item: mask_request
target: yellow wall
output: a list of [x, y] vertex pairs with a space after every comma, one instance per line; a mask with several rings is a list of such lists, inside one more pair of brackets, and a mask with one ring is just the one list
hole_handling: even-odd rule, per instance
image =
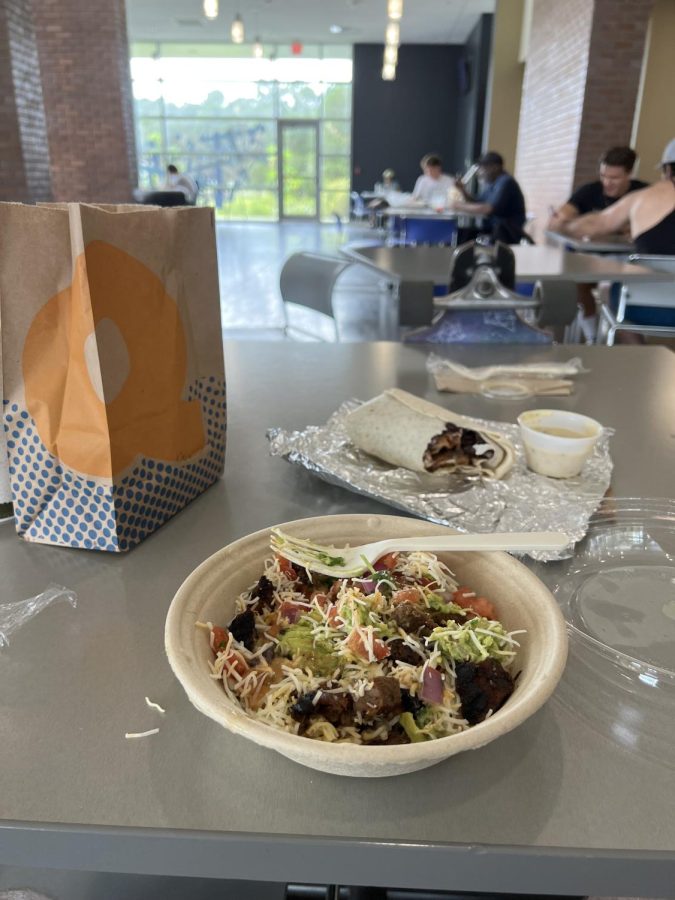
[[675, 0], [656, 0], [652, 15], [649, 42], [643, 75], [642, 99], [636, 114], [634, 146], [640, 157], [639, 176], [648, 181], [655, 181], [659, 175], [654, 169], [660, 160], [665, 145], [675, 137], [675, 97], [673, 93], [675, 82]]
[[492, 63], [490, 77], [489, 109], [486, 123], [485, 148], [497, 151], [503, 155], [507, 169], [513, 171], [515, 164], [524, 64], [518, 61], [520, 48], [523, 14], [526, 0], [497, 0], [493, 36]]

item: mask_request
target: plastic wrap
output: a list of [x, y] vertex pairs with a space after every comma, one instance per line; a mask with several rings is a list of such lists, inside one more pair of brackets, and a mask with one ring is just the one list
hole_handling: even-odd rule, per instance
[[10, 636], [32, 618], [56, 600], [63, 599], [76, 608], [77, 596], [74, 591], [57, 584], [50, 584], [43, 592], [31, 598], [11, 603], [0, 603], [0, 650], [4, 646], [8, 645]]

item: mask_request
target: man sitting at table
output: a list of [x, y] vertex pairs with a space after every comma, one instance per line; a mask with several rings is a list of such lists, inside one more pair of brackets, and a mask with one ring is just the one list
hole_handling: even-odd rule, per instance
[[[607, 208], [599, 212], [591, 212], [563, 225], [564, 232], [578, 238], [596, 238], [629, 230], [637, 252], [641, 254], [675, 256], [675, 138], [665, 146], [660, 165], [662, 176], [660, 181], [641, 190], [632, 191]], [[642, 323], [669, 326], [673, 324], [673, 310], [664, 308], [656, 318]], [[624, 342], [635, 342], [626, 337]]]
[[665, 147], [660, 165], [662, 176], [660, 181], [639, 191], [632, 192], [607, 209], [582, 216], [564, 225], [564, 233], [577, 237], [593, 238], [624, 231], [629, 229], [637, 252], [641, 254], [675, 256], [675, 138]]
[[528, 239], [524, 229], [526, 219], [524, 198], [518, 182], [505, 170], [502, 155], [490, 150], [477, 160], [479, 177], [483, 182], [483, 187], [475, 199], [469, 195], [461, 180], [457, 179], [455, 184], [465, 199], [452, 204], [454, 210], [488, 218], [484, 228], [460, 228], [460, 242], [474, 238], [480, 233], [488, 233], [496, 240], [509, 244], [518, 244], [523, 238]]
[[[631, 177], [637, 158], [635, 151], [631, 147], [619, 146], [608, 149], [600, 159], [598, 180], [580, 186], [560, 208], [553, 212], [547, 226], [549, 230], [564, 232], [567, 225], [583, 215], [604, 210], [629, 193], [646, 187], [647, 183]], [[597, 329], [597, 319], [595, 301], [592, 291], [595, 286], [591, 284], [579, 284], [578, 289], [578, 299], [582, 309], [579, 324], [587, 342], [593, 342]]]
[[420, 160], [420, 165], [424, 174], [418, 177], [413, 190], [412, 199], [420, 201], [430, 206], [436, 206], [445, 207], [447, 203], [448, 192], [454, 185], [454, 179], [442, 172], [442, 161], [439, 156], [432, 154], [427, 154]]

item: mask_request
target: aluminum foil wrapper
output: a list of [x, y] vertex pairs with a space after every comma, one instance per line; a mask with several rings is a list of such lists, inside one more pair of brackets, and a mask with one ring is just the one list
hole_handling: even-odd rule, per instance
[[351, 399], [340, 406], [324, 426], [309, 426], [301, 431], [288, 432], [277, 427], [267, 431], [272, 454], [304, 468], [326, 481], [417, 516], [467, 533], [529, 531], [563, 531], [570, 536], [570, 546], [561, 552], [533, 551], [528, 555], [541, 562], [573, 556], [573, 545], [586, 534], [590, 518], [609, 486], [613, 467], [608, 445], [612, 430], [606, 428], [579, 476], [560, 480], [538, 475], [527, 468], [518, 425], [476, 418], [477, 427], [505, 435], [515, 447], [516, 461], [510, 473], [501, 480], [462, 475], [425, 475], [384, 463], [361, 451], [350, 442], [345, 429], [345, 417], [363, 402]]

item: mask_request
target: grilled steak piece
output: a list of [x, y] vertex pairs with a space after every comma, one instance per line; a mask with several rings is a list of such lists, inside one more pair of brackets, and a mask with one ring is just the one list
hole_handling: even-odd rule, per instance
[[274, 587], [271, 581], [264, 575], [262, 575], [250, 596], [257, 601], [250, 607], [255, 612], [260, 613], [266, 608], [271, 609], [273, 605]]
[[365, 691], [364, 695], [354, 700], [354, 709], [356, 713], [361, 715], [362, 719], [368, 721], [380, 717], [386, 718], [396, 715], [402, 711], [402, 702], [400, 686], [396, 678], [379, 676], [373, 679], [373, 686]]
[[399, 639], [391, 640], [387, 645], [390, 652], [390, 657], [391, 662], [400, 661], [411, 665], [418, 666], [423, 663], [423, 658], [411, 647]]
[[392, 613], [392, 617], [396, 624], [405, 631], [411, 634], [428, 634], [437, 625], [427, 610], [414, 603], [406, 603], [404, 602], [395, 607]]
[[[426, 470], [432, 472], [454, 461], [460, 466], [465, 466], [470, 464], [472, 460], [478, 456], [475, 449], [476, 445], [486, 444], [484, 440], [475, 430], [461, 428], [451, 423], [447, 423], [444, 430], [432, 438], [423, 456], [423, 465]], [[490, 448], [479, 454], [481, 459], [490, 459], [494, 454], [494, 450]]]
[[318, 701], [313, 703], [317, 692], [312, 692], [300, 696], [296, 702], [290, 709], [291, 716], [306, 728], [311, 717], [315, 715], [322, 716], [333, 725], [340, 725], [347, 726], [353, 724], [353, 703], [351, 695], [345, 692], [333, 693], [322, 693]]
[[514, 692], [514, 680], [498, 661], [490, 658], [479, 663], [464, 662], [456, 665], [456, 689], [460, 699], [462, 714], [471, 726], [484, 720], [489, 711], [496, 712]]
[[255, 618], [253, 611], [249, 608], [235, 617], [229, 625], [229, 629], [235, 640], [244, 645], [248, 650], [253, 651], [256, 637]]

